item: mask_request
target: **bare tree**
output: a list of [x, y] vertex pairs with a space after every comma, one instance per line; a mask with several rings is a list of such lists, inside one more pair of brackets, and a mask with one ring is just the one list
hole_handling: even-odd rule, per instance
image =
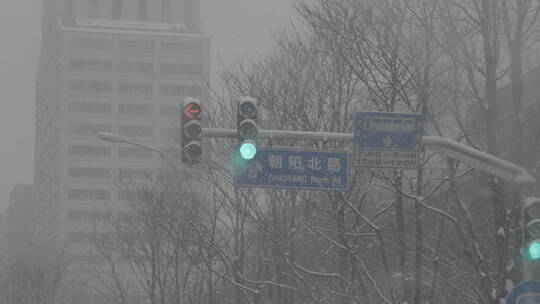
[[106, 263], [96, 266], [96, 277], [102, 289], [115, 296], [123, 303], [129, 303], [132, 297], [141, 294], [152, 304], [181, 303], [189, 303], [201, 295], [194, 294], [200, 283], [196, 279], [200, 274], [198, 268], [202, 260], [198, 255], [199, 249], [193, 238], [198, 228], [200, 213], [204, 206], [202, 196], [198, 196], [196, 188], [189, 190], [188, 185], [182, 181], [190, 177], [176, 170], [172, 173], [166, 170], [142, 182], [126, 182], [118, 184], [125, 195], [125, 205], [120, 208], [108, 209], [106, 221], [95, 226], [96, 230], [91, 235], [92, 243]]
[[[270, 56], [239, 65], [224, 76], [228, 91], [218, 101], [218, 108], [233, 122], [234, 99], [244, 94], [260, 98], [267, 128], [334, 131], [351, 130], [351, 110], [358, 108], [422, 113], [427, 117], [429, 132], [466, 141], [476, 146], [487, 144], [487, 150], [496, 153], [494, 122], [497, 116], [495, 97], [496, 82], [505, 70], [499, 66], [500, 26], [492, 23], [499, 4], [486, 2], [474, 7], [481, 16], [481, 24], [467, 21], [467, 5], [434, 1], [409, 1], [402, 3], [387, 1], [336, 1], [299, 2], [296, 6], [307, 27], [307, 33], [297, 31], [278, 37], [276, 51]], [[471, 212], [484, 206], [468, 206], [475, 195], [465, 190], [472, 178], [469, 169], [426, 153], [420, 169], [413, 174], [396, 171], [358, 171], [352, 191], [343, 197], [334, 195], [319, 196], [321, 206], [313, 202], [313, 196], [296, 191], [246, 191], [246, 197], [252, 196], [250, 208], [235, 208], [254, 220], [252, 226], [268, 241], [260, 241], [261, 246], [275, 245], [272, 251], [253, 250], [253, 254], [262, 254], [260, 265], [274, 259], [276, 277], [268, 276], [283, 290], [302, 295], [301, 301], [355, 301], [354, 286], [365, 286], [367, 297], [390, 303], [405, 301], [416, 303], [443, 297], [443, 290], [451, 287], [458, 302], [492, 302], [504, 294], [503, 282], [507, 275], [504, 266], [509, 260], [505, 250], [508, 240], [497, 233], [509, 225], [501, 216], [505, 212], [500, 183], [488, 183], [497, 195], [491, 196], [492, 216], [474, 219]], [[311, 237], [320, 244], [328, 244], [329, 250], [313, 259], [321, 266], [329, 253], [337, 253], [329, 264], [333, 271], [309, 269], [301, 257], [305, 248], [282, 246], [289, 235]], [[483, 136], [466, 121], [475, 101], [485, 107]], [[389, 203], [369, 206], [370, 200], [358, 200], [362, 188], [385, 195]], [[371, 241], [378, 240], [380, 251], [378, 257], [364, 255], [354, 247]], [[266, 144], [330, 147], [330, 143], [274, 141]], [[318, 219], [310, 222], [295, 210], [305, 203]], [[254, 197], [259, 192], [270, 198], [263, 203]], [[263, 281], [244, 278], [243, 282], [250, 286]], [[360, 233], [356, 229], [367, 230], [364, 238], [351, 237]], [[275, 293], [277, 302], [284, 302], [282, 291]], [[282, 228], [292, 224], [294, 233], [289, 234]], [[283, 275], [297, 280], [282, 280]], [[268, 266], [259, 266], [270, 274]], [[323, 208], [324, 204], [332, 206], [330, 210]], [[334, 218], [326, 223], [322, 218]], [[368, 190], [361, 197], [369, 197]], [[308, 287], [302, 292], [302, 284]], [[372, 265], [382, 266], [375, 270]]]
[[[167, 174], [141, 185], [127, 187], [131, 192], [124, 213], [114, 211], [108, 221], [108, 234], [97, 244], [111, 265], [122, 259], [151, 303], [195, 302], [264, 303], [494, 303], [504, 296], [511, 247], [515, 247], [501, 181], [479, 173], [453, 160], [423, 151], [419, 170], [359, 169], [352, 171], [350, 191], [342, 193], [319, 191], [248, 189], [234, 186], [233, 175], [239, 164], [234, 157], [235, 144], [227, 140], [212, 139], [212, 144], [204, 145], [209, 157], [189, 177]], [[238, 63], [222, 73], [223, 90], [211, 92], [212, 102], [209, 120], [211, 125], [230, 126], [234, 123], [238, 98], [247, 94], [260, 100], [261, 127], [268, 129], [351, 132], [356, 110], [371, 110], [422, 113], [426, 118], [426, 133], [453, 138], [497, 154], [497, 84], [507, 70], [501, 55], [501, 44], [506, 41], [515, 47], [520, 35], [530, 36], [536, 19], [532, 3], [524, 10], [521, 3], [503, 3], [499, 0], [444, 1], [412, 0], [398, 2], [387, 0], [314, 0], [294, 3], [303, 23], [276, 37], [276, 46], [271, 54]], [[347, 149], [347, 145], [323, 141], [260, 140], [260, 145]], [[124, 279], [113, 285], [119, 298], [125, 293], [129, 282]], [[197, 180], [191, 191], [176, 181]], [[482, 119], [472, 121], [471, 112], [480, 111]]]
[[64, 258], [63, 251], [56, 246], [56, 243], [47, 244], [43, 244], [34, 240], [27, 248], [28, 252], [24, 252], [24, 254], [7, 256], [2, 260], [0, 282], [0, 292], [7, 303], [13, 303], [28, 304], [32, 303], [41, 304], [51, 304], [60, 303], [63, 299], [64, 292], [61, 288], [61, 284], [64, 282], [68, 265]]

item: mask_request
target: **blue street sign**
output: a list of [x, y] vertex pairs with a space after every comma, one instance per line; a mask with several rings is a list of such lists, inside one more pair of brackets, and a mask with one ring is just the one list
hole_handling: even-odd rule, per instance
[[418, 151], [420, 148], [420, 143], [423, 130], [423, 125], [424, 119], [422, 115], [416, 114], [401, 113], [379, 112], [357, 112], [356, 125], [354, 137], [354, 148], [365, 149], [405, 150], [410, 151]]
[[257, 187], [284, 188], [319, 190], [330, 190], [345, 191], [348, 189], [349, 177], [349, 153], [342, 151], [326, 151], [310, 149], [276, 148], [270, 148], [266, 147], [259, 150], [255, 159], [250, 162], [248, 167], [242, 172], [235, 175], [235, 182], [236, 186]]
[[540, 304], [540, 281], [524, 281], [513, 288], [513, 290], [507, 295], [506, 300], [506, 304]]
[[540, 303], [540, 294], [531, 295], [527, 294], [519, 297], [518, 298], [516, 303], [519, 304], [536, 304]]
[[416, 168], [418, 165], [419, 151], [421, 146], [421, 139], [423, 131], [423, 124], [424, 120], [423, 115], [403, 113], [377, 112], [358, 112], [356, 121], [353, 145], [353, 166], [358, 167], [399, 168]]

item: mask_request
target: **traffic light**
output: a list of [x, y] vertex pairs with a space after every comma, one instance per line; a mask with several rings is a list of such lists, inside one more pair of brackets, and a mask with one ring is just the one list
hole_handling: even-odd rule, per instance
[[523, 203], [524, 211], [523, 215], [524, 215], [523, 221], [524, 225], [523, 244], [524, 246], [522, 254], [523, 260], [523, 275], [524, 279], [528, 280], [532, 279], [536, 280], [540, 280], [540, 198], [531, 196], [525, 198]]
[[525, 247], [524, 254], [528, 261], [533, 261], [540, 260], [540, 199], [536, 197], [527, 197], [524, 201], [524, 208], [525, 240]]
[[183, 100], [181, 119], [181, 162], [189, 164], [193, 164], [198, 162], [202, 153], [201, 136], [202, 130], [202, 126], [200, 122], [200, 116], [202, 109], [199, 100], [190, 97]]
[[248, 161], [254, 158], [257, 153], [257, 144], [256, 142], [258, 134], [258, 130], [257, 119], [258, 117], [257, 100], [251, 97], [242, 97], [238, 105], [237, 124], [238, 152], [243, 161]]

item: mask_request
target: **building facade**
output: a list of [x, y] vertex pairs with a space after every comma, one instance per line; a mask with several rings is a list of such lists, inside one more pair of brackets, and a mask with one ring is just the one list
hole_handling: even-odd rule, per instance
[[[36, 84], [36, 120], [35, 187], [38, 205], [38, 232], [40, 240], [55, 241], [65, 245], [65, 256], [72, 264], [83, 263], [94, 255], [87, 228], [104, 217], [103, 210], [115, 209], [126, 196], [116, 185], [117, 179], [134, 180], [143, 179], [161, 164], [159, 156], [138, 147], [107, 143], [96, 137], [97, 132], [107, 131], [134, 138], [139, 142], [157, 147], [166, 147], [173, 143], [180, 111], [181, 100], [188, 96], [201, 98], [204, 84], [209, 78], [209, 40], [199, 29], [199, 0], [43, 0], [43, 26], [41, 55]], [[67, 298], [67, 302], [82, 303], [80, 299], [92, 299], [84, 295], [90, 291], [73, 291]]]

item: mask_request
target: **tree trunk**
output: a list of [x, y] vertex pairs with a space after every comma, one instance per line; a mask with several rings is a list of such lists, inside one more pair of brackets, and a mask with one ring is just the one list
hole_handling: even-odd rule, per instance
[[407, 281], [408, 275], [408, 271], [406, 249], [405, 229], [404, 218], [403, 199], [403, 195], [401, 194], [402, 184], [402, 178], [400, 172], [395, 181], [397, 190], [396, 199], [396, 213], [397, 233], [400, 252], [399, 261], [399, 265], [401, 273], [401, 289], [403, 292], [403, 301], [409, 301], [410, 297], [409, 287]]

